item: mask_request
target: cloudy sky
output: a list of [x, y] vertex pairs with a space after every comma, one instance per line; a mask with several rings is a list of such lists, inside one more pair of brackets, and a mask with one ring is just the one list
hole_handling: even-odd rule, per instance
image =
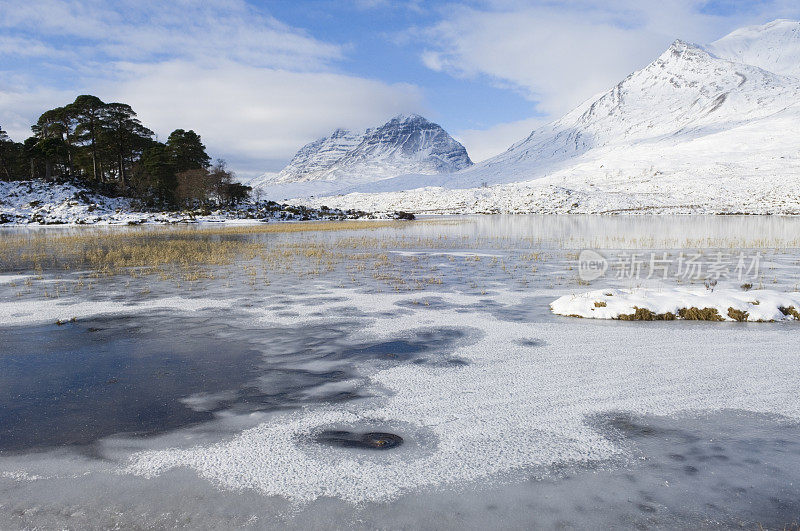
[[195, 129], [203, 138], [212, 156], [225, 158], [243, 178], [280, 169], [300, 146], [339, 127], [361, 128], [376, 125], [401, 112], [418, 112], [439, 123], [464, 143], [475, 161], [501, 152], [538, 125], [560, 115], [656, 58], [676, 37], [701, 44], [711, 42], [738, 27], [783, 18], [800, 18], [800, 3], [795, 0], [477, 0], [458, 2], [418, 0], [171, 0], [0, 0], [0, 125], [18, 142], [29, 136], [30, 126], [43, 110], [68, 103], [83, 92], [131, 104], [145, 124], [163, 139], [175, 128]]

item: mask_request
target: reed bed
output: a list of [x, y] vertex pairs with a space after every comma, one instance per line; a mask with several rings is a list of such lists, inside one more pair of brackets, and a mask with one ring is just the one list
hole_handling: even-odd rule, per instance
[[[546, 278], [550, 287], [575, 283], [584, 285], [572, 268], [578, 257], [574, 239], [544, 240], [540, 237], [480, 236], [446, 232], [453, 222], [449, 220], [425, 220], [410, 222], [387, 220], [350, 221], [264, 224], [253, 225], [98, 227], [0, 233], [0, 273], [36, 273], [56, 278], [70, 275], [71, 284], [57, 284], [44, 288], [47, 298], [93, 288], [92, 279], [117, 276], [140, 279], [155, 275], [161, 281], [171, 280], [201, 290], [204, 281], [222, 282], [247, 281], [253, 289], [270, 284], [279, 275], [290, 275], [303, 280], [336, 272], [340, 282], [358, 286], [376, 283], [397, 291], [421, 290], [442, 284], [444, 276], [455, 279], [471, 289], [484, 293], [495, 283], [514, 282], [524, 287], [537, 278]], [[651, 238], [604, 238], [604, 244], [612, 243], [619, 249], [635, 248], [652, 249], [664, 243]], [[682, 241], [686, 248], [698, 248], [700, 243], [724, 249], [745, 241], [709, 239], [705, 241]], [[497, 256], [479, 256], [475, 251], [497, 250]], [[18, 295], [32, 292], [31, 285], [27, 282]], [[771, 253], [784, 254], [787, 249], [772, 249]], [[670, 240], [668, 248], [682, 248]], [[755, 243], [772, 244], [777, 243], [766, 239]], [[765, 274], [772, 267], [765, 264]]]

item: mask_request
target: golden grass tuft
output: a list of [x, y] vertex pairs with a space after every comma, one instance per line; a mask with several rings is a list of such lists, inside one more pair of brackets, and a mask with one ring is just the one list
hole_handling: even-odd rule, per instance
[[634, 307], [635, 312], [632, 314], [620, 314], [616, 319], [627, 321], [671, 321], [676, 319], [675, 314], [669, 312], [658, 314], [648, 309], [644, 308]]
[[[646, 308], [634, 307], [635, 312], [631, 314], [620, 314], [616, 319], [626, 321], [671, 321], [679, 318], [685, 320], [712, 321], [725, 321], [715, 308], [704, 308], [700, 309], [695, 307], [679, 309], [677, 315], [671, 312], [661, 313], [656, 313]], [[730, 307], [728, 314], [731, 318], [738, 320], [746, 321], [748, 316], [747, 312], [740, 312]]]
[[732, 308], [734, 307], [729, 307], [727, 314], [730, 318], [736, 321], [741, 322], [745, 322], [748, 320], [749, 314], [747, 311], [739, 310]]
[[678, 314], [681, 319], [687, 320], [710, 321], [724, 321], [724, 317], [720, 316], [716, 308], [704, 308], [700, 309], [696, 307], [689, 308], [682, 308], [678, 310]]

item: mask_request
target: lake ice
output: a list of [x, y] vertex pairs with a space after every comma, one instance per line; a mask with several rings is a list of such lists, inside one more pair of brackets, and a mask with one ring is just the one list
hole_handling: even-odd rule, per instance
[[[0, 527], [203, 526], [302, 527], [312, 525], [374, 527], [687, 526], [782, 525], [800, 514], [791, 485], [800, 479], [797, 323], [622, 322], [553, 316], [548, 305], [559, 297], [600, 289], [703, 287], [702, 281], [603, 277], [587, 283], [577, 278], [576, 252], [589, 247], [610, 256], [618, 250], [736, 249], [764, 253], [756, 286], [781, 293], [797, 291], [800, 219], [751, 217], [599, 218], [556, 216], [501, 216], [480, 218], [448, 218], [343, 231], [212, 234], [193, 237], [259, 242], [269, 252], [220, 264], [137, 274], [124, 270], [102, 275], [52, 261], [34, 270], [16, 255], [0, 277], [0, 388], [0, 484], [4, 491]], [[338, 432], [354, 440], [370, 433], [394, 434], [403, 441], [386, 449], [333, 443], [321, 434]], [[739, 281], [722, 279], [718, 289], [738, 289]], [[15, 228], [2, 235], [28, 234]]]

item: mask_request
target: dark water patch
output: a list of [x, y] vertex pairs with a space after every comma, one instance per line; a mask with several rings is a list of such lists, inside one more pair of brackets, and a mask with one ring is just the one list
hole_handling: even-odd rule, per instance
[[403, 442], [403, 438], [398, 435], [386, 432], [372, 432], [362, 433], [340, 430], [328, 430], [318, 433], [314, 438], [316, 442], [329, 445], [346, 448], [352, 448], [376, 450], [386, 450], [400, 446]]
[[120, 317], [89, 320], [60, 326], [51, 325], [1, 329], [0, 336], [3, 352], [0, 358], [0, 450], [11, 450], [68, 445], [84, 445], [108, 435], [123, 432], [139, 435], [146, 435], [212, 419], [211, 412], [191, 410], [180, 399], [197, 392], [217, 392], [246, 382], [256, 376], [261, 353], [246, 341], [220, 340], [207, 323], [207, 317], [177, 318], [166, 313], [144, 317]]
[[339, 351], [330, 353], [327, 357], [332, 359], [408, 362], [430, 365], [464, 365], [467, 361], [449, 355], [459, 346], [476, 341], [479, 336], [480, 332], [476, 330], [460, 328], [436, 328], [415, 330], [407, 333], [407, 337], [374, 343], [361, 344]]
[[354, 344], [350, 335], [362, 326], [356, 321], [310, 326], [253, 328], [235, 326], [236, 319], [221, 321], [211, 313], [181, 314], [163, 311], [144, 315], [122, 316], [87, 319], [65, 324], [0, 329], [0, 390], [0, 451], [13, 451], [60, 446], [85, 446], [110, 435], [124, 433], [139, 436], [148, 436], [212, 420], [215, 413], [224, 410], [243, 412], [285, 410], [311, 404], [349, 401], [375, 395], [359, 370], [388, 363], [415, 363], [456, 368], [467, 362], [452, 355], [455, 348], [473, 339], [475, 331], [457, 328], [412, 330], [393, 340]]
[[338, 402], [363, 397], [356, 387], [344, 384], [357, 376], [351, 366], [314, 369], [307, 364], [325, 357], [332, 342], [344, 341], [353, 325], [346, 323], [342, 326], [254, 329], [238, 328], [205, 314], [191, 315], [157, 312], [149, 315], [122, 316], [88, 319], [59, 326], [49, 325], [0, 329], [0, 390], [0, 450], [13, 451], [60, 446], [83, 446], [113, 434], [126, 433], [137, 436], [148, 436], [212, 420], [215, 412], [225, 409], [248, 412], [294, 408], [317, 402]]

